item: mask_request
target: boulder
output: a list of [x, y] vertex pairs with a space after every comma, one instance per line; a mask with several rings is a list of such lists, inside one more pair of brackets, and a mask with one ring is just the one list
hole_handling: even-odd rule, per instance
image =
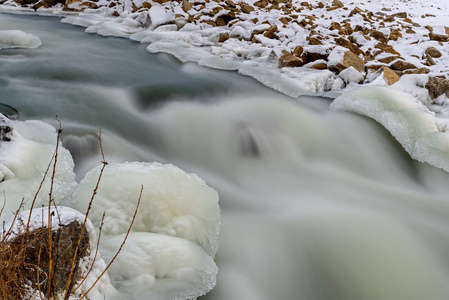
[[252, 6], [245, 3], [244, 3], [239, 7], [241, 7], [241, 11], [244, 13], [250, 14], [249, 13], [255, 10], [253, 6], [252, 8]]
[[350, 50], [357, 55], [364, 54], [364, 53], [358, 46], [346, 39], [342, 37], [340, 37], [335, 40], [337, 44]]
[[296, 57], [301, 57], [303, 55], [304, 51], [303, 47], [301, 46], [297, 46], [293, 51], [293, 55], [298, 56]]
[[224, 42], [230, 38], [228, 37], [230, 37], [228, 32], [224, 32], [226, 33], [221, 33], [219, 36], [218, 42]]
[[273, 39], [276, 37], [276, 33], [278, 32], [278, 28], [275, 24], [274, 26], [272, 26], [267, 30], [265, 31], [264, 36], [268, 38]]
[[351, 17], [355, 15], [356, 14], [361, 14], [363, 12], [362, 9], [358, 8], [360, 7], [356, 7], [349, 13], [348, 17]]
[[192, 4], [188, 1], [187, 0], [183, 0], [181, 4], [182, 9], [186, 12], [187, 12], [193, 8]]
[[449, 80], [445, 78], [441, 77], [430, 77], [425, 87], [429, 92], [430, 99], [434, 99], [438, 97], [443, 94], [447, 94], [445, 95], [449, 97]]
[[402, 38], [402, 34], [400, 30], [398, 29], [391, 29], [389, 37], [390, 40], [396, 41], [400, 38]]

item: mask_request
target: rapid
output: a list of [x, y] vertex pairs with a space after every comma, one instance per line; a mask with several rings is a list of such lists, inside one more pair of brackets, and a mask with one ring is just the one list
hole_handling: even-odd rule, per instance
[[[78, 182], [101, 161], [98, 146], [98, 133], [100, 127], [106, 161], [120, 163], [136, 161], [168, 163], [199, 176], [218, 193], [221, 216], [220, 233], [215, 261], [218, 267], [217, 286], [201, 299], [221, 300], [240, 299], [250, 300], [293, 299], [318, 300], [396, 300], [449, 299], [449, 222], [449, 173], [430, 165], [413, 160], [384, 127], [369, 118], [349, 113], [329, 110], [332, 99], [316, 97], [291, 98], [271, 90], [253, 79], [233, 72], [210, 69], [191, 63], [181, 63], [168, 54], [149, 54], [144, 45], [126, 39], [101, 37], [85, 33], [82, 28], [60, 23], [58, 17], [0, 14], [0, 30], [21, 30], [39, 37], [43, 44], [35, 49], [0, 49], [0, 98], [2, 113], [16, 114], [10, 107], [19, 110], [18, 120], [40, 120], [58, 127], [62, 123], [62, 145], [70, 151], [75, 163], [75, 175]], [[153, 295], [145, 281], [133, 280], [120, 284], [129, 274], [125, 263], [119, 264], [110, 278], [125, 299], [163, 299], [170, 286], [159, 286], [161, 293]], [[113, 190], [114, 183], [106, 181], [104, 188]], [[179, 253], [174, 253], [166, 260], [173, 260]], [[68, 201], [70, 205], [78, 208], [76, 202]], [[135, 255], [125, 251], [125, 257]], [[205, 262], [204, 270], [211, 267]]]

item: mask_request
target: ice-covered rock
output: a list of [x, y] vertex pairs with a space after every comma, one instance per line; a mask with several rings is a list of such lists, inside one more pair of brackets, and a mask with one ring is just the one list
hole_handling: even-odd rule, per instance
[[42, 43], [38, 36], [28, 33], [26, 33], [20, 30], [0, 30], [0, 49], [21, 48], [27, 48], [31, 49], [38, 48]]
[[[11, 121], [2, 116], [2, 122], [5, 128], [9, 128], [3, 137], [8, 141], [4, 140], [0, 142], [0, 191], [5, 197], [6, 203], [2, 218], [8, 217], [13, 211], [17, 210], [22, 199], [24, 200], [24, 209], [29, 208], [48, 167], [52, 168], [54, 159], [52, 159], [55, 152], [57, 136], [56, 131], [54, 127], [46, 123], [38, 121]], [[71, 196], [76, 185], [73, 169], [74, 165], [70, 152], [60, 145], [58, 151], [58, 158], [54, 180], [52, 198], [55, 203], [59, 203]], [[36, 198], [35, 207], [39, 207], [42, 205], [48, 205], [51, 182], [51, 172], [49, 172], [39, 193]]]

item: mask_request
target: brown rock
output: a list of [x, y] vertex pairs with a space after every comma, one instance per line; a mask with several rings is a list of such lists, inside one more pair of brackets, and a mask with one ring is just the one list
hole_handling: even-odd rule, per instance
[[346, 39], [342, 37], [340, 37], [335, 40], [337, 44], [350, 50], [357, 55], [364, 54], [364, 53], [358, 46]]
[[229, 33], [227, 32], [223, 33], [222, 32], [219, 36], [219, 38], [218, 42], [224, 42], [229, 39]]
[[152, 7], [152, 4], [150, 2], [146, 1], [145, 0], [142, 4], [143, 7], [148, 9]]
[[436, 98], [443, 94], [446, 94], [446, 96], [449, 96], [449, 80], [446, 79], [441, 77], [430, 77], [425, 87], [429, 92], [429, 95], [431, 99], [435, 99]]
[[385, 43], [379, 42], [381, 43], [376, 44], [375, 48], [380, 49], [381, 51], [379, 54], [382, 52], [385, 52], [400, 56], [400, 53], [395, 50], [394, 49], [392, 46]]
[[391, 29], [389, 37], [390, 40], [396, 41], [400, 38], [402, 38], [402, 34], [399, 29]]
[[323, 44], [321, 40], [317, 37], [310, 37], [308, 41], [310, 45], [321, 45]]
[[395, 17], [402, 18], [407, 18], [407, 16], [408, 16], [406, 12], [401, 12], [399, 13], [394, 14], [391, 16]]
[[289, 23], [292, 19], [288, 17], [282, 17], [278, 19], [280, 20], [279, 21], [285, 25], [288, 25]]
[[225, 3], [231, 7], [236, 7], [236, 4], [231, 0], [224, 0]]
[[335, 0], [332, 2], [333, 6], [334, 6], [338, 8], [340, 8], [344, 7], [343, 3], [342, 2], [338, 0]]
[[449, 40], [449, 36], [447, 35], [443, 35], [435, 34], [432, 32], [430, 32], [429, 35], [430, 40], [438, 41], [443, 42], [447, 42]]
[[406, 31], [407, 34], [415, 34], [416, 33], [413, 29], [409, 28], [407, 28]]
[[312, 62], [318, 60], [326, 60], [327, 62], [329, 54], [325, 53], [326, 54], [310, 51], [309, 51], [305, 53], [306, 61], [308, 62]]
[[296, 57], [301, 57], [304, 52], [304, 51], [303, 47], [299, 46], [297, 46], [293, 51], [293, 55], [298, 56]]
[[349, 14], [348, 17], [351, 17], [355, 15], [356, 14], [361, 14], [363, 12], [359, 7], [355, 7]]
[[391, 85], [398, 81], [400, 77], [392, 70], [390, 68], [386, 67], [383, 67], [379, 70], [383, 73], [383, 77], [388, 84], [389, 85]]
[[408, 23], [413, 24], [413, 21], [409, 18], [404, 18], [404, 20], [403, 21]]
[[440, 51], [438, 49], [434, 47], [430, 47], [425, 50], [425, 54], [430, 56], [434, 58], [440, 58], [442, 55]]
[[244, 13], [250, 14], [249, 13], [253, 11], [254, 11], [254, 7], [252, 7], [252, 6], [245, 3], [244, 3], [239, 7], [241, 7], [241, 11]]
[[295, 56], [290, 53], [286, 52], [286, 54], [284, 51], [284, 55], [279, 58], [279, 65], [281, 68], [284, 67], [298, 67], [303, 65], [304, 64], [302, 60], [299, 58]]
[[320, 2], [317, 4], [319, 8], [324, 8], [324, 4], [321, 2]]
[[381, 58], [383, 59], [378, 59], [379, 62], [383, 63], [388, 64], [400, 58], [400, 56], [388, 56], [390, 57]]
[[276, 25], [272, 26], [264, 33], [264, 36], [268, 38], [273, 39], [276, 37], [276, 33], [278, 32], [278, 29]]
[[186, 12], [193, 8], [192, 4], [188, 1], [187, 0], [183, 0], [181, 5], [182, 9]]
[[422, 67], [423, 68], [409, 69], [404, 71], [403, 73], [404, 75], [409, 74], [428, 74], [430, 72], [429, 69]]
[[261, 8], [265, 8], [269, 3], [268, 0], [260, 0], [256, 2], [255, 1], [254, 5]]
[[363, 60], [351, 51], [348, 51], [344, 53], [343, 61], [335, 65], [329, 66], [329, 70], [333, 71], [334, 72], [339, 73], [345, 69], [352, 66], [353, 67], [358, 71], [360, 72], [364, 72], [365, 70], [365, 64]]
[[329, 29], [332, 30], [341, 30], [341, 26], [340, 24], [336, 22], [332, 22]]
[[380, 31], [376, 30], [372, 30], [370, 34], [370, 36], [383, 43], [388, 43], [388, 39], [385, 34]]
[[391, 69], [399, 71], [404, 71], [408, 69], [416, 69], [416, 67], [414, 64], [407, 62], [403, 60], [397, 60], [397, 61], [393, 63], [390, 67], [391, 67]]
[[319, 62], [321, 63], [317, 63], [308, 67], [311, 69], [320, 70], [323, 70], [327, 68], [327, 64], [323, 62]]

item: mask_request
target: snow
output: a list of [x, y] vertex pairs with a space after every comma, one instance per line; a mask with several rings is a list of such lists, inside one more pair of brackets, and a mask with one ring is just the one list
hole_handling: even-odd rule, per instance
[[[2, 182], [0, 182], [0, 192], [5, 195], [6, 204], [2, 217], [9, 217], [13, 211], [16, 211], [22, 199], [25, 199], [24, 208], [29, 208], [36, 192], [43, 178], [45, 172], [54, 154], [56, 143], [56, 133], [55, 128], [43, 122], [37, 121], [7, 121], [12, 125], [13, 129], [11, 133], [11, 141], [0, 141], [0, 175], [2, 175]], [[56, 169], [53, 191], [54, 202], [59, 203], [64, 200], [69, 198], [72, 194], [76, 185], [73, 169], [74, 165], [71, 155], [67, 150], [60, 146], [58, 153], [58, 161]], [[51, 175], [48, 175], [39, 194], [36, 199], [35, 207], [39, 207], [42, 205], [48, 205], [48, 196], [50, 189], [50, 179]]]
[[22, 48], [26, 48], [33, 49], [38, 48], [42, 43], [38, 36], [28, 33], [26, 33], [20, 30], [0, 30], [0, 49]]

